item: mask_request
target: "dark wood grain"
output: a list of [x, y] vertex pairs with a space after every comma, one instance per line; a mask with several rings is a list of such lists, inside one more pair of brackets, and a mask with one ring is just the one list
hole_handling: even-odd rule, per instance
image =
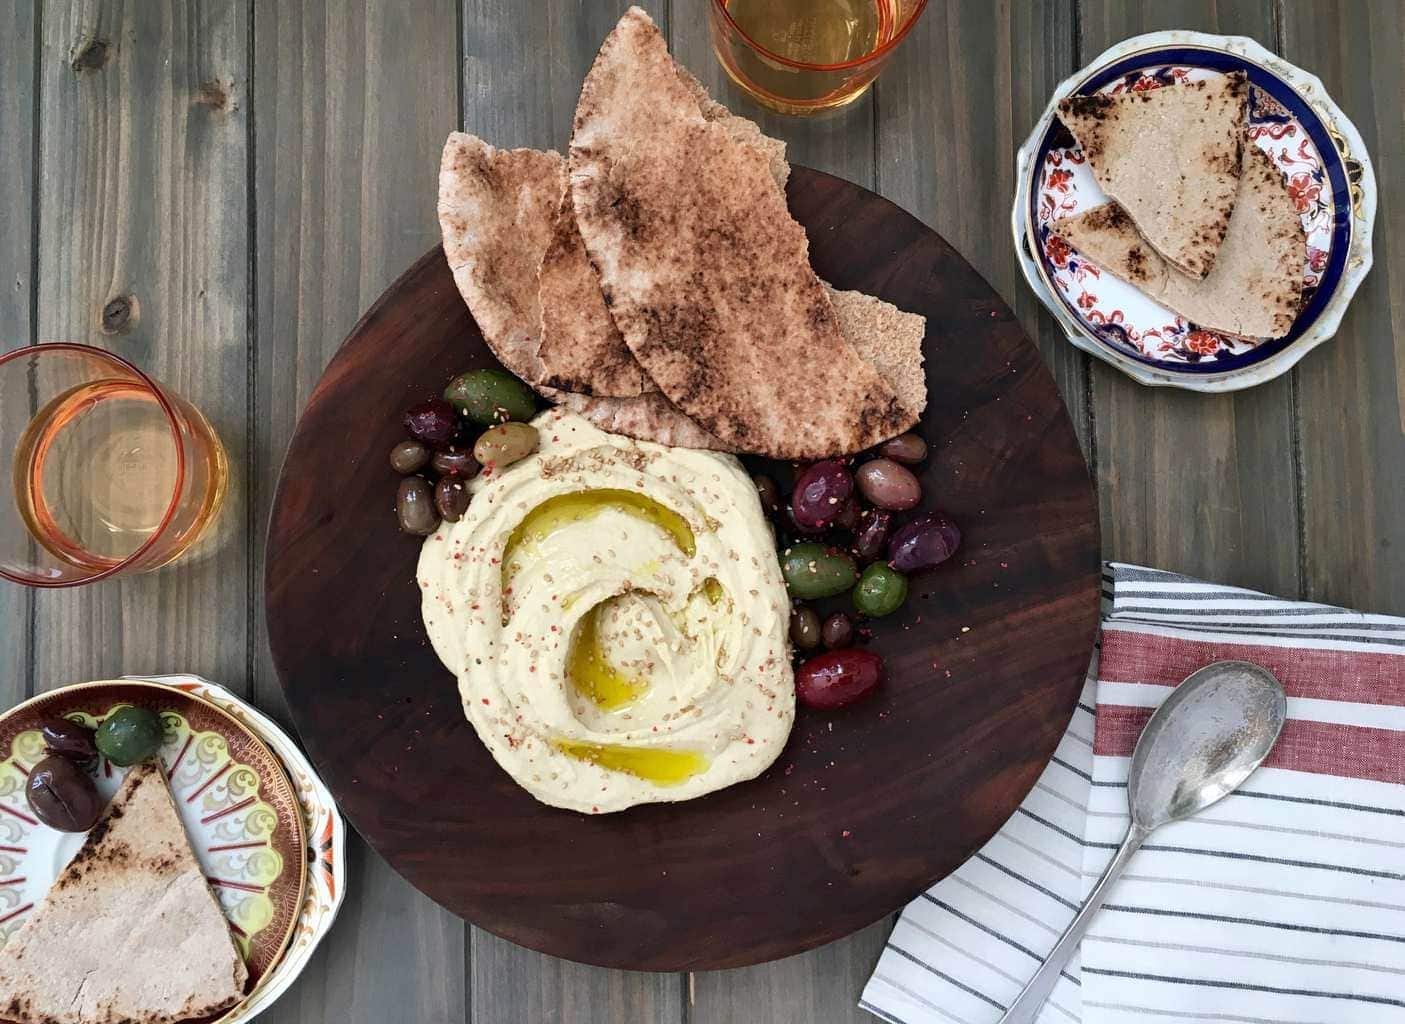
[[[1297, 487], [1293, 461], [1293, 396], [1290, 376], [1236, 394], [1216, 396], [1143, 387], [1101, 361], [1094, 361], [1091, 384], [1097, 472], [1106, 552], [1112, 557], [1289, 595], [1298, 592]], [[1078, 64], [1090, 63], [1104, 48], [1138, 33], [1175, 28], [1248, 35], [1275, 50], [1274, 4], [1269, 0], [1224, 4], [1208, 0], [1082, 0]]]
[[[248, 628], [248, 524], [245, 497], [250, 357], [246, 326], [249, 305], [246, 183], [248, 26], [246, 5], [229, 3], [87, 2], [44, 8], [40, 74], [39, 173], [38, 332], [41, 339], [86, 342], [116, 351], [163, 381], [207, 414], [226, 446], [233, 469], [223, 511], [201, 555], [158, 573], [65, 591], [36, 594], [36, 689], [129, 673], [195, 672], [247, 694]], [[138, 312], [115, 333], [103, 333], [102, 310], [116, 296], [131, 296]]]
[[1296, 372], [1303, 482], [1304, 594], [1312, 599], [1391, 614], [1405, 613], [1405, 396], [1405, 192], [1401, 169], [1405, 160], [1405, 72], [1405, 11], [1399, 3], [1364, 4], [1349, 2], [1284, 4], [1284, 56], [1314, 72], [1360, 131], [1377, 172], [1379, 208], [1374, 230], [1375, 266], [1357, 294], [1336, 338], [1309, 355]]
[[[922, 477], [966, 531], [965, 558], [918, 588], [904, 611], [874, 626], [890, 673], [881, 697], [838, 716], [802, 715], [780, 762], [759, 780], [680, 805], [653, 805], [598, 819], [538, 805], [495, 766], [463, 720], [452, 680], [425, 642], [413, 577], [416, 543], [398, 533], [384, 503], [395, 481], [379, 455], [399, 437], [398, 411], [457, 371], [490, 362], [437, 250], [426, 255], [371, 309], [330, 365], [295, 433], [270, 522], [267, 583], [270, 641], [287, 698], [307, 747], [356, 826], [405, 876], [445, 905], [523, 945], [586, 962], [657, 969], [735, 966], [817, 946], [872, 922], [960, 863], [1004, 821], [1037, 775], [1067, 721], [1096, 628], [1099, 549], [1087, 469], [1049, 373], [1007, 307], [941, 238], [889, 202], [839, 179], [796, 167], [788, 191], [792, 210], [811, 235], [814, 267], [839, 286], [865, 289], [928, 316], [928, 378], [942, 383], [949, 400], [930, 406], [922, 427], [935, 448]], [[311, 471], [350, 444], [375, 462], [330, 480]], [[902, 825], [942, 821], [941, 832]]]
[[[353, 0], [299, 3], [258, 0], [254, 7], [256, 280], [253, 339], [257, 350], [252, 480], [257, 572], [261, 572], [263, 534], [277, 473], [298, 413], [337, 345], [365, 308], [437, 234], [434, 211], [438, 156], [445, 136], [458, 123], [456, 5], [453, 0], [409, 5], [389, 0]], [[350, 895], [336, 926], [297, 985], [261, 1018], [270, 1024], [394, 1020], [448, 1024], [468, 1019], [464, 924], [414, 890], [354, 835], [349, 850]], [[287, 718], [267, 650], [261, 607], [252, 652], [254, 689], [261, 706]], [[349, 450], [337, 463], [360, 456]]]
[[[32, 170], [37, 93], [34, 86], [38, 7], [21, 3], [0, 4], [0, 141], [0, 219], [0, 310], [0, 352], [32, 343], [34, 256], [31, 245], [35, 196]], [[32, 661], [31, 638], [33, 591], [0, 582], [0, 622], [5, 624], [0, 635], [0, 707], [8, 708], [30, 695]], [[0, 408], [0, 427], [7, 438], [15, 438], [27, 422], [32, 410]]]

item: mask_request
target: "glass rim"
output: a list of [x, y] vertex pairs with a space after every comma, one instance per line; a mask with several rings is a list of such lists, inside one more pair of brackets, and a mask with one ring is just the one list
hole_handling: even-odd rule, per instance
[[727, 0], [712, 0], [711, 6], [746, 43], [754, 51], [785, 66], [799, 70], [826, 72], [845, 70], [865, 65], [882, 59], [905, 38], [927, 5], [928, 0], [917, 0], [909, 17], [897, 30], [890, 40], [868, 54], [839, 63], [815, 63], [800, 61], [780, 55], [760, 44], [750, 34], [740, 27], [727, 9]]
[[111, 362], [134, 377], [154, 395], [164, 414], [171, 432], [176, 456], [176, 472], [172, 495], [160, 522], [149, 538], [130, 554], [114, 565], [82, 578], [57, 580], [15, 573], [0, 565], [0, 577], [20, 585], [46, 589], [61, 589], [84, 585], [110, 578], [129, 568], [151, 549], [163, 535], [175, 517], [184, 485], [186, 470], [186, 458], [180, 435], [180, 425], [173, 405], [160, 384], [130, 361], [108, 350], [85, 344], [72, 342], [44, 342], [20, 347], [0, 355], [0, 368], [20, 357], [63, 352], [79, 354]]

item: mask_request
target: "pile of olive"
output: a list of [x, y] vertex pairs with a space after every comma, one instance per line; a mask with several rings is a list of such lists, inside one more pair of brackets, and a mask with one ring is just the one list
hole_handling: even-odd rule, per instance
[[[391, 468], [402, 476], [395, 501], [400, 530], [419, 537], [433, 534], [443, 522], [457, 523], [470, 505], [469, 482], [485, 467], [503, 467], [535, 452], [539, 441], [536, 430], [525, 422], [536, 414], [537, 403], [532, 390], [511, 374], [496, 369], [481, 369], [460, 374], [449, 383], [441, 397], [418, 404], [405, 413], [403, 423], [409, 438], [397, 444], [389, 454]], [[470, 444], [469, 437], [476, 428], [487, 428]]]
[[154, 755], [162, 745], [163, 731], [159, 716], [147, 709], [129, 706], [113, 711], [95, 731], [73, 720], [57, 716], [46, 717], [40, 726], [48, 755], [31, 770], [26, 783], [26, 793], [29, 806], [39, 820], [57, 830], [67, 832], [86, 832], [95, 824], [102, 811], [102, 803], [89, 770], [101, 754], [116, 766], [129, 766]]
[[846, 705], [872, 691], [882, 678], [882, 661], [876, 654], [851, 648], [856, 630], [851, 614], [837, 610], [822, 620], [815, 610], [802, 603], [849, 593], [854, 614], [872, 619], [894, 613], [906, 602], [909, 577], [933, 569], [950, 558], [960, 544], [960, 530], [943, 512], [917, 513], [900, 521], [904, 514], [917, 509], [923, 499], [921, 484], [909, 467], [924, 461], [928, 450], [923, 438], [907, 433], [889, 441], [855, 464], [839, 459], [822, 460], [800, 469], [788, 500], [772, 478], [760, 475], [754, 478], [763, 507], [777, 518], [782, 545], [781, 570], [794, 603], [789, 634], [798, 655], [823, 646], [830, 651], [802, 663], [796, 673], [797, 694], [809, 706], [828, 708]]

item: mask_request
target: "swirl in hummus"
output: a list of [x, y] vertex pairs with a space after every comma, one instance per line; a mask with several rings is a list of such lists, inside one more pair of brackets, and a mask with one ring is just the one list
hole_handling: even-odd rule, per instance
[[472, 483], [473, 501], [459, 523], [446, 523], [424, 542], [418, 568], [424, 620], [434, 649], [458, 679], [465, 714], [498, 763], [522, 786], [546, 804], [588, 812], [613, 812], [640, 803], [689, 799], [756, 776], [774, 761], [788, 737], [794, 715], [793, 675], [786, 646], [789, 604], [771, 533], [750, 478], [735, 458], [711, 452], [668, 447], [603, 433], [577, 416], [549, 410], [534, 421], [542, 440], [537, 453], [497, 473], [489, 466]]

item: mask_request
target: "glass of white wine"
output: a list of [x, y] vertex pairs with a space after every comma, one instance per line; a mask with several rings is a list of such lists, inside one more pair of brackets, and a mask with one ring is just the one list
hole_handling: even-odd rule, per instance
[[759, 102], [786, 114], [811, 114], [848, 105], [864, 93], [925, 8], [927, 0], [710, 0], [710, 23], [714, 49], [723, 67], [736, 84]]
[[228, 458], [213, 428], [199, 410], [127, 361], [103, 350], [79, 344], [57, 343], [18, 348], [0, 356], [0, 450], [6, 451], [14, 501], [0, 504], [0, 577], [37, 588], [73, 586], [129, 572], [149, 571], [179, 559], [203, 536], [220, 508], [228, 477]]

